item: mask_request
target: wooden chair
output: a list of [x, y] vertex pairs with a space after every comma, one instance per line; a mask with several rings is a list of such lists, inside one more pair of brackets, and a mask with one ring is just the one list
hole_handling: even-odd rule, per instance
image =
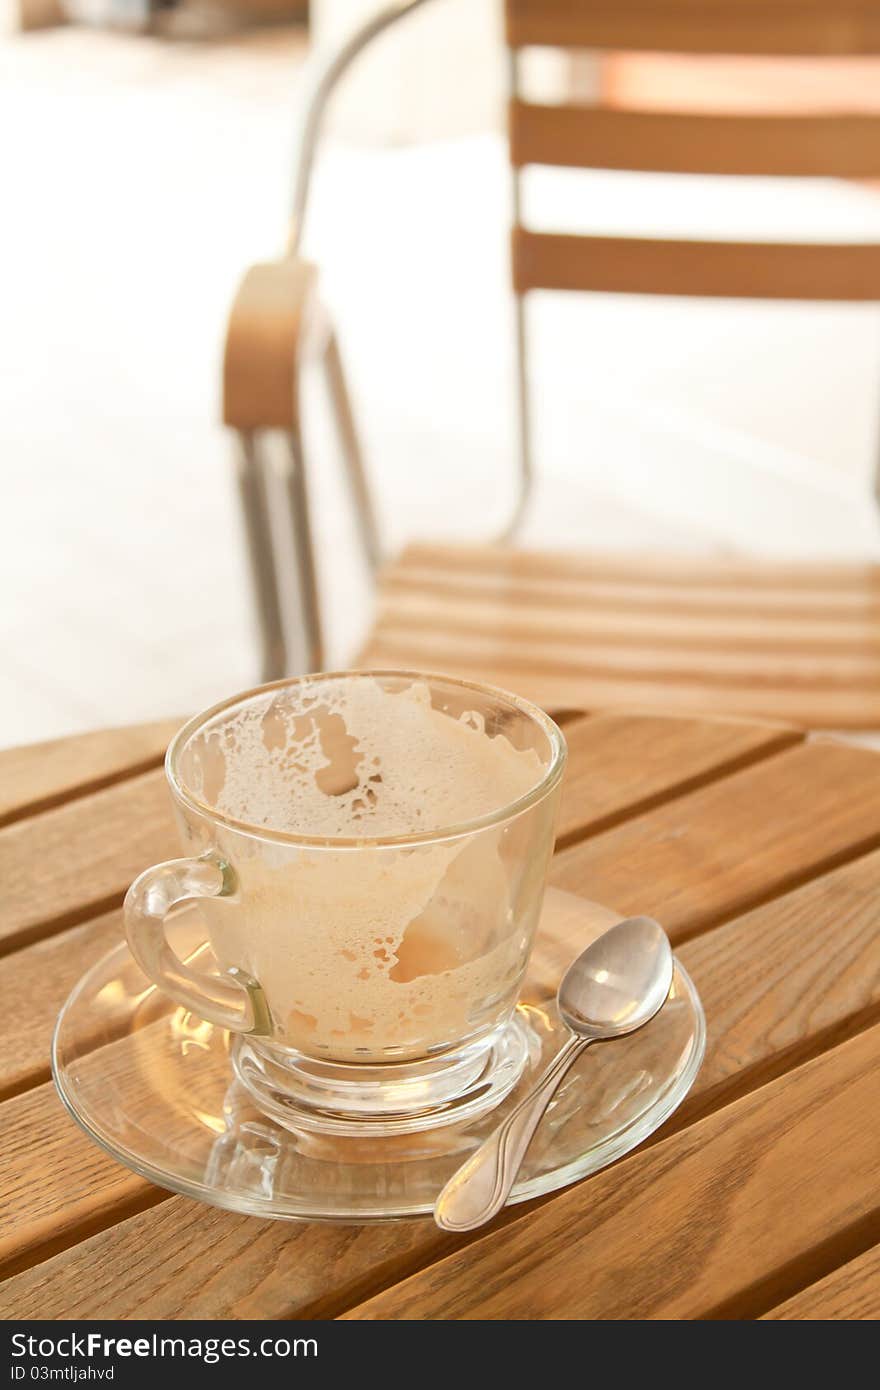
[[[674, 561], [516, 552], [507, 543], [482, 546], [412, 546], [380, 574], [378, 617], [360, 664], [411, 665], [453, 671], [511, 686], [551, 707], [634, 705], [761, 715], [825, 727], [880, 728], [880, 567]], [[521, 97], [520, 52], [529, 45], [608, 51], [637, 48], [662, 53], [796, 55], [880, 54], [880, 0], [841, 0], [821, 5], [800, 0], [506, 0], [506, 34], [511, 53], [510, 151], [516, 192], [522, 167], [537, 164], [686, 173], [880, 178], [880, 115], [728, 115], [620, 110], [591, 105], [540, 106]], [[528, 298], [545, 290], [843, 301], [880, 301], [880, 245], [742, 243], [562, 235], [531, 231], [522, 224], [517, 197], [512, 252], [519, 358], [520, 418], [519, 500], [506, 543], [526, 508], [533, 474], [528, 402]], [[373, 32], [420, 5], [421, 0], [383, 10]]]

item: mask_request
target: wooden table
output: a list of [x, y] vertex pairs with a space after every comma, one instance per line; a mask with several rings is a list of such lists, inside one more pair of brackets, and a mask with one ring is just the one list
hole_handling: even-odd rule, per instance
[[265, 1318], [299, 1316], [370, 1318], [869, 1318], [880, 1313], [880, 762], [872, 751], [766, 723], [618, 714], [569, 715], [564, 721], [571, 752], [552, 882], [627, 912], [650, 911], [666, 925], [705, 1002], [710, 1036], [705, 1064], [685, 1105], [648, 1145], [604, 1172], [537, 1205], [510, 1210], [478, 1240], [445, 1236], [426, 1221], [364, 1227], [291, 1225], [240, 1217], [158, 1190], [102, 1154], [65, 1115], [49, 1080], [48, 1047], [54, 1016], [85, 965], [121, 938], [121, 896], [138, 869], [179, 852], [159, 761], [171, 727], [157, 724], [0, 753], [0, 949], [4, 951], [0, 1044], [0, 1208], [1, 1314], [7, 1318]]

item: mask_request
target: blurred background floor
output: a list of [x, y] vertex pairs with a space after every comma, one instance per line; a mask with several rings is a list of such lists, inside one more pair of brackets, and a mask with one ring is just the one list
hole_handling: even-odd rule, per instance
[[[244, 266], [283, 247], [304, 41], [298, 30], [255, 33], [229, 42], [196, 45], [62, 29], [0, 40], [0, 251], [0, 440], [5, 500], [0, 565], [0, 745], [188, 711], [256, 680], [258, 655], [227, 440], [218, 422], [220, 355], [228, 304]], [[870, 500], [870, 478], [880, 441], [880, 311], [873, 307], [731, 304], [545, 295], [534, 303], [536, 417], [541, 484], [524, 542], [561, 546], [879, 557], [880, 532]], [[343, 348], [390, 548], [412, 537], [483, 538], [505, 519], [514, 449], [512, 315], [507, 257], [508, 173], [502, 133], [481, 117], [470, 130], [428, 118], [428, 143], [352, 141], [351, 111], [319, 167], [306, 247], [318, 261]], [[855, 240], [880, 237], [880, 192], [870, 188], [818, 182], [791, 184], [540, 171], [529, 179], [530, 220], [558, 228]], [[331, 661], [344, 662], [369, 620], [369, 591], [358, 563], [323, 400], [317, 387], [306, 402], [322, 583], [329, 600]], [[399, 92], [399, 138], [407, 136], [407, 91]], [[499, 64], [485, 90], [499, 89], [501, 53], [479, 59]], [[482, 89], [479, 64], [462, 77]]]

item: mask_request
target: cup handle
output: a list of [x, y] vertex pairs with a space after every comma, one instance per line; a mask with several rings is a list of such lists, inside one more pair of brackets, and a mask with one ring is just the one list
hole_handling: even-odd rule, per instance
[[191, 970], [172, 950], [165, 933], [165, 918], [175, 905], [191, 899], [232, 896], [236, 888], [235, 870], [211, 850], [199, 858], [184, 858], [159, 864], [144, 871], [129, 888], [123, 905], [128, 946], [141, 969], [166, 995], [201, 1018], [223, 1028], [242, 1033], [266, 1035], [271, 1032], [271, 1015], [260, 983], [236, 967], [227, 968], [222, 979]]

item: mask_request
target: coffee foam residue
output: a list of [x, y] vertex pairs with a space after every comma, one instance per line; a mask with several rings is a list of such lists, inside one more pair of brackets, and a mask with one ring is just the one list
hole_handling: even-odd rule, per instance
[[545, 768], [534, 750], [517, 750], [504, 735], [487, 736], [482, 715], [470, 710], [457, 718], [432, 707], [429, 687], [420, 680], [399, 691], [388, 691], [376, 680], [366, 679], [306, 682], [247, 705], [192, 740], [184, 755], [186, 779], [201, 799], [218, 812], [238, 820], [288, 833], [325, 838], [372, 838], [428, 832], [484, 817], [522, 797], [540, 780]]

